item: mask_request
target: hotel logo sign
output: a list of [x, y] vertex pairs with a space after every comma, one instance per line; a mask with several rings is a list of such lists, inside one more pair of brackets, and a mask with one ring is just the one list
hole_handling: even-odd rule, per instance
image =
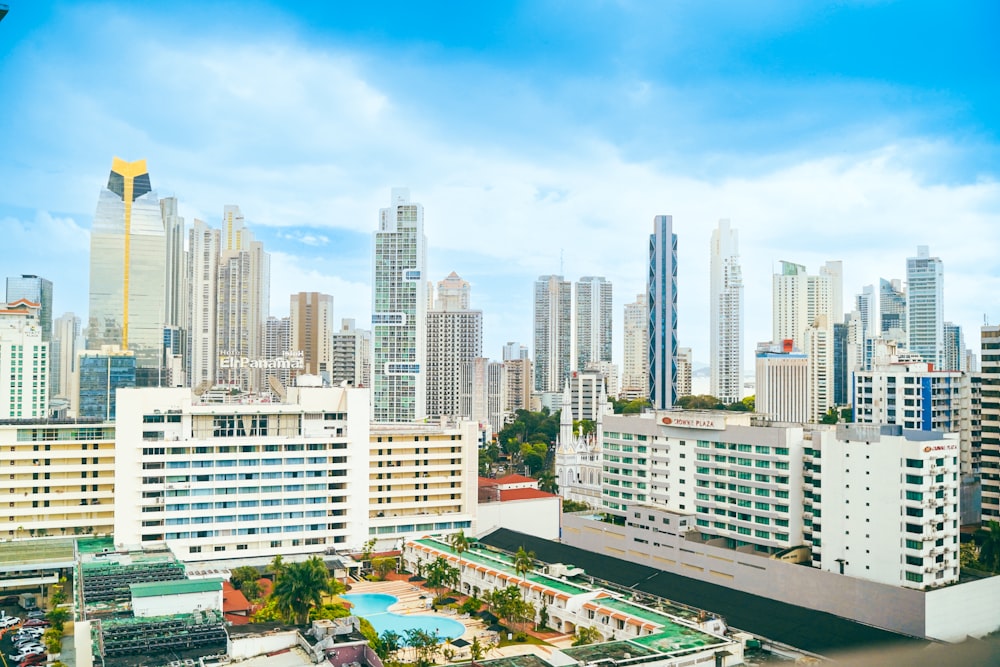
[[666, 416], [661, 419], [661, 423], [666, 426], [698, 429], [725, 430], [726, 426], [726, 419], [722, 416], [702, 415], [695, 416], [681, 415], [675, 416]]

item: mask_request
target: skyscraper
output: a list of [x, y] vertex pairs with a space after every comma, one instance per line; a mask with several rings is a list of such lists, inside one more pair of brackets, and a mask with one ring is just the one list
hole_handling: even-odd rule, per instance
[[591, 362], [612, 362], [612, 309], [613, 293], [612, 284], [603, 277], [585, 276], [575, 283], [575, 323], [576, 349], [574, 370], [585, 370]]
[[196, 219], [189, 233], [189, 260], [187, 268], [187, 286], [188, 290], [187, 307], [188, 312], [187, 327], [189, 336], [188, 345], [189, 382], [192, 388], [209, 389], [216, 383], [217, 355], [217, 317], [219, 261], [221, 249], [221, 232]]
[[369, 387], [371, 383], [371, 353], [372, 341], [370, 331], [356, 328], [354, 318], [343, 318], [339, 331], [333, 335], [333, 365], [331, 382], [335, 387], [346, 382], [347, 386], [362, 387]]
[[151, 187], [145, 159], [129, 163], [114, 157], [107, 187], [100, 192], [91, 232], [88, 348], [95, 349], [108, 344], [134, 351], [137, 374], [142, 384], [155, 383], [160, 360], [165, 312], [165, 279], [166, 243], [159, 201]]
[[679, 347], [677, 359], [677, 372], [678, 378], [677, 382], [676, 397], [678, 398], [692, 395], [692, 380], [693, 364], [692, 349], [688, 347]]
[[[446, 416], [451, 417], [461, 416], [470, 418], [474, 415], [465, 408], [460, 398], [463, 388], [460, 377], [465, 365], [482, 356], [482, 311], [469, 309], [471, 289], [469, 284], [453, 272], [448, 277], [438, 283], [436, 304], [427, 314], [426, 372], [427, 392], [427, 414], [436, 417]], [[485, 380], [484, 370], [478, 377]]]
[[927, 362], [941, 368], [944, 362], [943, 276], [943, 264], [939, 257], [930, 257], [928, 246], [918, 246], [916, 257], [907, 258], [907, 288], [908, 292], [907, 319], [908, 348], [912, 352], [918, 354]]
[[982, 520], [1000, 520], [1000, 326], [982, 326], [981, 331], [981, 429], [982, 435], [981, 442]]
[[[278, 318], [271, 316], [266, 319], [263, 356], [268, 359], [280, 359], [293, 351], [291, 317]], [[265, 383], [269, 388], [272, 383], [270, 378], [274, 378], [282, 387], [287, 388], [292, 386], [292, 369], [284, 366], [279, 366], [265, 370]]]
[[792, 340], [787, 339], [777, 344], [773, 343], [759, 343], [756, 352], [756, 412], [780, 422], [805, 423], [808, 418], [809, 401], [808, 360], [807, 356], [796, 349]]
[[[227, 244], [220, 255], [217, 291], [217, 310], [216, 347], [219, 355], [233, 359], [245, 357], [254, 361], [262, 357], [265, 324], [269, 311], [270, 269], [270, 256], [245, 225], [243, 216], [238, 206], [228, 205], [224, 207], [223, 234]], [[234, 365], [224, 368], [220, 366], [216, 373], [218, 381], [248, 391], [263, 390], [264, 376], [263, 369]]]
[[941, 370], [948, 371], [968, 371], [966, 358], [963, 332], [960, 326], [951, 322], [944, 322], [943, 327], [943, 343], [944, 347], [942, 361]]
[[536, 392], [560, 392], [570, 372], [572, 335], [572, 307], [571, 284], [559, 275], [540, 276], [534, 286], [534, 315], [533, 319], [534, 331], [534, 386]]
[[76, 369], [77, 355], [81, 341], [81, 319], [69, 311], [54, 321], [53, 341], [50, 345], [50, 378], [49, 382], [51, 395], [66, 399], [71, 399], [71, 378]]
[[905, 342], [906, 318], [906, 296], [900, 281], [896, 279], [892, 280], [880, 279], [879, 290], [879, 333], [882, 337], [886, 337]]
[[6, 281], [6, 303], [12, 303], [21, 299], [25, 299], [33, 303], [39, 304], [38, 325], [41, 329], [43, 341], [48, 342], [52, 341], [53, 327], [52, 307], [53, 291], [53, 285], [51, 281], [34, 275], [23, 275], [14, 277], [8, 277]]
[[186, 266], [188, 262], [184, 248], [185, 220], [178, 213], [176, 196], [159, 200], [165, 239], [165, 272], [164, 325], [185, 327], [187, 315], [186, 300], [188, 295]]
[[672, 407], [676, 396], [677, 376], [677, 237], [672, 231], [672, 216], [659, 215], [654, 217], [654, 231], [649, 238], [649, 255], [647, 283], [648, 329], [647, 357], [649, 380], [649, 398], [654, 409], [666, 409]]
[[711, 378], [710, 393], [726, 404], [738, 402], [742, 399], [743, 347], [743, 288], [738, 246], [738, 232], [730, 227], [729, 220], [724, 219], [719, 221], [717, 229], [713, 231], [711, 239], [711, 259], [710, 308]]
[[378, 230], [374, 234], [372, 327], [373, 331], [373, 417], [376, 422], [406, 422], [424, 418], [426, 412], [426, 328], [427, 292], [425, 279], [426, 267], [426, 241], [423, 229], [423, 206], [410, 201], [409, 192], [406, 188], [393, 188], [389, 207], [380, 209]]
[[301, 351], [303, 356], [304, 368], [296, 374], [325, 375], [329, 382], [332, 360], [332, 338], [334, 331], [334, 321], [333, 317], [334, 301], [333, 296], [316, 292], [301, 292], [291, 296], [290, 303], [291, 338], [291, 350], [297, 353]]
[[645, 294], [638, 294], [635, 301], [624, 305], [624, 323], [623, 332], [624, 348], [621, 390], [621, 398], [631, 400], [647, 397], [649, 388], [648, 373], [648, 326], [649, 316]]

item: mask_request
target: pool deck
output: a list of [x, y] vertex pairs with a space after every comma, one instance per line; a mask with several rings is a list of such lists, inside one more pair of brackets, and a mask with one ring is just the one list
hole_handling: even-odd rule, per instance
[[[499, 639], [497, 633], [488, 631], [482, 620], [476, 616], [464, 617], [460, 614], [447, 614], [426, 609], [427, 600], [434, 596], [432, 591], [404, 581], [385, 581], [383, 582], [353, 582], [347, 594], [368, 593], [388, 594], [397, 597], [398, 601], [389, 607], [388, 611], [403, 615], [413, 614], [418, 615], [440, 614], [461, 622], [466, 627], [462, 639], [471, 642], [476, 638], [485, 646], [491, 646]], [[552, 652], [550, 647], [526, 644], [490, 648], [486, 653], [484, 659], [524, 655], [536, 655], [544, 658]], [[561, 635], [546, 641], [556, 647], [569, 647], [574, 639], [572, 635]], [[455, 661], [471, 658], [468, 647], [454, 649], [456, 653]], [[437, 659], [438, 664], [449, 664], [440, 654]]]

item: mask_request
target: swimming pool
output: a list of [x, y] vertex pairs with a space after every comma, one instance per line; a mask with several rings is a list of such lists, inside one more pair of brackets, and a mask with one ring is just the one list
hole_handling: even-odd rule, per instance
[[419, 629], [429, 632], [435, 632], [443, 640], [459, 638], [465, 631], [465, 626], [460, 622], [439, 614], [402, 615], [388, 612], [388, 607], [397, 602], [398, 598], [389, 594], [359, 593], [339, 596], [352, 604], [352, 613], [367, 619], [380, 635], [387, 630], [396, 631], [405, 642], [406, 630]]

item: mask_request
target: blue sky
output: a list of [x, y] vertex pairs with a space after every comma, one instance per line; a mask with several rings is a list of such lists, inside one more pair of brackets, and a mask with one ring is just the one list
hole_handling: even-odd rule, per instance
[[1000, 270], [994, 254], [1000, 243], [998, 39], [1000, 4], [970, 1], [946, 8], [932, 2], [581, 2], [467, 3], [37, 2], [7, 0], [12, 9], [0, 25], [0, 225], [4, 233], [0, 264], [5, 274], [38, 273], [55, 281], [56, 311], [87, 312], [88, 232], [113, 157], [146, 158], [155, 190], [178, 197], [184, 217], [219, 224], [223, 205], [237, 203], [273, 255], [272, 311], [282, 316], [291, 292], [320, 289], [335, 296], [335, 316], [367, 322], [370, 314], [370, 235], [392, 186], [406, 186], [425, 209], [431, 279], [440, 280], [453, 270], [473, 283], [473, 305], [485, 311], [485, 354], [496, 358], [507, 339], [530, 344], [532, 282], [540, 274], [606, 275], [615, 285], [616, 357], [620, 362], [622, 305], [644, 289], [644, 253], [654, 214], [672, 214], [679, 239], [679, 343], [708, 361], [708, 238], [718, 219], [728, 217], [739, 231], [747, 302], [746, 347], [770, 338], [770, 274], [780, 259], [817, 269], [825, 260], [844, 260], [846, 310], [863, 285], [905, 274], [905, 259], [923, 244], [945, 262], [945, 318], [962, 324], [974, 349], [983, 317], [1000, 322]]

